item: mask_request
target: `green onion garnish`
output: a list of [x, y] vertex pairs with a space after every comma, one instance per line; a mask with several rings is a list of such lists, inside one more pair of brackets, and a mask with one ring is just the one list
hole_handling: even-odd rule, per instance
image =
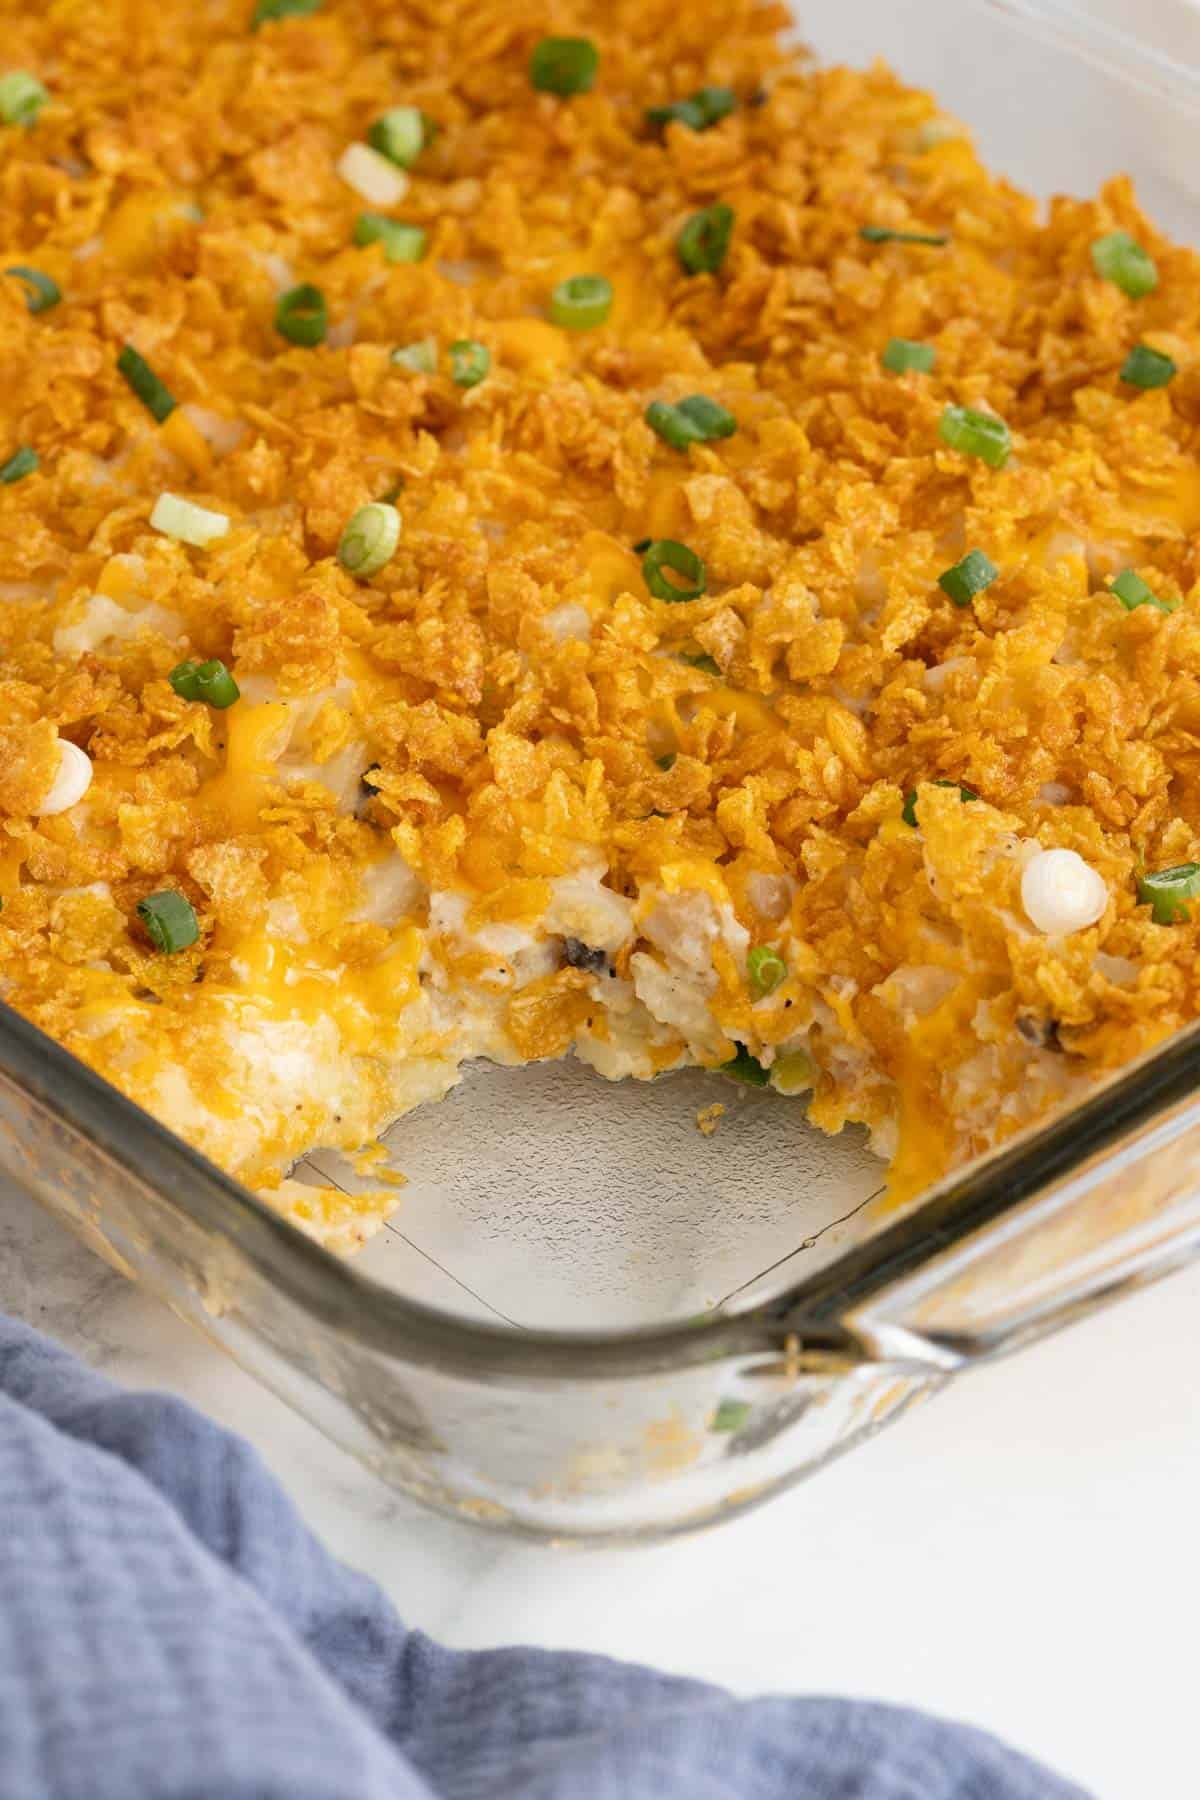
[[714, 1412], [710, 1427], [711, 1432], [732, 1433], [739, 1431], [752, 1415], [752, 1406], [747, 1402], [728, 1399], [722, 1399]]
[[[916, 809], [918, 791], [914, 788], [906, 794], [901, 815], [902, 819], [906, 824], [915, 829], [918, 824]], [[929, 785], [945, 788], [957, 788], [962, 803], [979, 799], [978, 794], [974, 790], [952, 780], [939, 778], [931, 781]]]
[[891, 338], [881, 355], [882, 366], [891, 372], [901, 374], [911, 372], [930, 373], [936, 364], [936, 350], [934, 346], [917, 341], [900, 338]]
[[689, 666], [719, 679], [722, 674], [720, 666], [712, 656], [706, 653], [694, 654], [679, 651], [677, 659]]
[[165, 385], [146, 361], [133, 346], [127, 343], [120, 352], [116, 366], [133, 392], [158, 423], [162, 423], [173, 413], [178, 403]]
[[471, 388], [483, 381], [491, 367], [491, 354], [488, 348], [477, 340], [464, 339], [453, 342], [448, 348], [451, 377], [457, 386]]
[[724, 407], [703, 394], [694, 394], [677, 403], [676, 411], [685, 417], [700, 432], [702, 440], [727, 438], [737, 431], [737, 418]]
[[651, 402], [643, 416], [656, 434], [676, 450], [685, 450], [691, 443], [708, 441], [733, 435], [737, 429], [736, 417], [722, 406], [703, 395], [696, 394], [674, 405], [659, 401]]
[[[707, 584], [705, 564], [689, 547], [674, 540], [661, 539], [652, 541], [643, 558], [642, 571], [645, 582], [652, 595], [666, 602], [690, 601], [704, 595]], [[664, 570], [670, 570], [693, 585], [682, 586], [667, 579]]]
[[61, 290], [52, 279], [37, 269], [21, 265], [11, 265], [3, 272], [21, 281], [28, 290], [26, 298], [27, 310], [32, 314], [39, 314], [57, 305], [62, 299]]
[[1139, 902], [1152, 905], [1154, 922], [1165, 925], [1189, 919], [1190, 914], [1183, 902], [1200, 894], [1200, 864], [1189, 862], [1143, 876], [1136, 882]]
[[535, 90], [566, 96], [589, 91], [594, 83], [599, 63], [599, 54], [594, 43], [589, 39], [572, 37], [548, 37], [541, 40], [533, 50], [529, 66], [529, 79]]
[[322, 0], [258, 0], [252, 19], [252, 28], [257, 29], [264, 23], [281, 20], [290, 17], [310, 16], [320, 10]]
[[860, 227], [860, 237], [871, 243], [895, 242], [936, 247], [944, 246], [950, 241], [948, 234], [923, 233], [871, 225]]
[[328, 308], [322, 290], [306, 282], [283, 293], [278, 302], [275, 317], [275, 329], [291, 343], [304, 347], [313, 347], [324, 341], [328, 326]]
[[733, 209], [725, 203], [717, 203], [692, 215], [685, 223], [676, 240], [676, 252], [682, 267], [690, 274], [717, 272], [724, 263], [729, 247], [735, 217]]
[[391, 363], [417, 373], [431, 374], [436, 372], [437, 356], [436, 340], [431, 336], [392, 350], [390, 358]]
[[1120, 379], [1124, 382], [1142, 389], [1155, 389], [1167, 385], [1177, 373], [1177, 366], [1171, 357], [1144, 344], [1138, 344], [1129, 353], [1120, 371]]
[[26, 71], [13, 70], [0, 77], [0, 123], [28, 127], [35, 123], [39, 113], [50, 98], [49, 92], [38, 79]]
[[155, 949], [168, 953], [181, 952], [199, 939], [199, 926], [194, 909], [184, 896], [173, 890], [163, 890], [149, 895], [137, 904], [136, 910]]
[[747, 958], [747, 968], [748, 984], [752, 994], [756, 999], [769, 996], [787, 979], [787, 964], [776, 948], [769, 946], [759, 946], [750, 951]]
[[554, 324], [565, 329], [578, 330], [592, 329], [603, 324], [609, 316], [613, 299], [612, 283], [605, 276], [584, 274], [569, 277], [555, 285], [550, 296], [550, 318]]
[[724, 1064], [718, 1066], [717, 1071], [747, 1085], [765, 1088], [769, 1082], [769, 1073], [744, 1046], [739, 1046], [736, 1055]]
[[1133, 569], [1129, 568], [1119, 574], [1111, 583], [1110, 590], [1126, 610], [1132, 611], [1143, 605], [1150, 605], [1165, 613], [1173, 613], [1181, 602], [1165, 600], [1155, 593]]
[[217, 710], [225, 710], [240, 697], [240, 689], [224, 663], [217, 658], [200, 663], [193, 660], [183, 661], [170, 671], [168, 680], [175, 693], [187, 701], [203, 703]]
[[228, 515], [202, 507], [168, 491], [164, 491], [159, 495], [149, 516], [149, 522], [152, 528], [177, 541], [201, 548], [228, 533], [230, 522]]
[[655, 757], [654, 760], [659, 769], [665, 772], [669, 772], [674, 766], [677, 760], [677, 752], [671, 752], [661, 756]]
[[359, 214], [354, 227], [353, 240], [356, 245], [364, 246], [381, 243], [389, 263], [414, 263], [420, 261], [425, 251], [427, 234], [424, 228], [408, 223], [393, 220], [382, 214], [365, 211]]
[[674, 406], [662, 401], [654, 401], [647, 407], [644, 416], [646, 422], [657, 435], [676, 450], [684, 450], [693, 442], [701, 441], [703, 435], [695, 423], [679, 412]]
[[406, 169], [412, 166], [427, 141], [426, 118], [420, 109], [410, 106], [400, 106], [391, 109], [375, 120], [368, 130], [366, 140], [370, 146], [398, 166]]
[[1138, 298], [1153, 291], [1158, 285], [1157, 268], [1151, 256], [1129, 233], [1118, 229], [1094, 241], [1091, 247], [1092, 261], [1098, 274], [1116, 285], [1129, 297]]
[[956, 606], [967, 607], [975, 595], [983, 591], [997, 578], [999, 570], [981, 550], [972, 550], [938, 578], [938, 584]]
[[647, 109], [646, 118], [651, 125], [662, 128], [673, 122], [678, 122], [697, 132], [705, 131], [732, 112], [736, 105], [736, 96], [730, 88], [708, 85], [684, 99], [663, 106]]
[[392, 557], [398, 545], [401, 525], [400, 514], [394, 505], [380, 500], [361, 507], [350, 519], [343, 531], [337, 549], [337, 560], [355, 579], [366, 579], [380, 571]]
[[29, 446], [21, 446], [0, 468], [0, 483], [11, 485], [21, 480], [36, 470], [39, 465], [38, 454]]
[[1011, 453], [1011, 434], [1006, 423], [995, 415], [964, 406], [946, 405], [940, 420], [939, 432], [942, 439], [950, 448], [981, 459], [992, 468], [1003, 468]]

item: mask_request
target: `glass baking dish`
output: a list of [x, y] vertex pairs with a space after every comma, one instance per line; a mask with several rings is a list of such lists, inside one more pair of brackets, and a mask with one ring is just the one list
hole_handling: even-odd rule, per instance
[[[872, 1432], [974, 1362], [1010, 1350], [1200, 1251], [1200, 1028], [1187, 1031], [1067, 1112], [943, 1183], [900, 1217], [879, 1208], [881, 1167], [855, 1133], [824, 1139], [787, 1102], [694, 1072], [611, 1086], [577, 1063], [474, 1069], [444, 1103], [406, 1116], [384, 1140], [409, 1179], [396, 1216], [352, 1265], [337, 1261], [7, 1008], [0, 1004], [0, 1164], [121, 1270], [141, 1280], [388, 1481], [429, 1505], [530, 1537], [570, 1540], [635, 1539], [699, 1526], [755, 1504]], [[881, 55], [970, 125], [988, 161], [1031, 190], [1089, 192], [1115, 171], [1131, 171], [1147, 209], [1179, 236], [1200, 241], [1200, 13], [1183, 0], [1156, 0], [1131, 27], [1118, 0], [1078, 8], [1055, 0], [810, 1], [798, 27], [821, 58], [861, 64]], [[347, 1166], [318, 1154], [301, 1177], [352, 1186]], [[696, 1110], [720, 1097], [728, 1110], [715, 1137], [696, 1131]]]

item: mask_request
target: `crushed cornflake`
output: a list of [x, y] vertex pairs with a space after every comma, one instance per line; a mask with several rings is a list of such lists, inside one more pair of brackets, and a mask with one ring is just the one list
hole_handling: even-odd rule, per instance
[[726, 1108], [722, 1103], [716, 1102], [696, 1112], [696, 1125], [701, 1134], [706, 1137], [711, 1137], [716, 1133], [721, 1119], [725, 1115]]

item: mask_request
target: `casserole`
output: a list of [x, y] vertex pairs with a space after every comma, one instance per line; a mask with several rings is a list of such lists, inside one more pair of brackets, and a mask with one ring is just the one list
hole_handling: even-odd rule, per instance
[[[390, 1477], [433, 1501], [534, 1531], [586, 1535], [676, 1528], [747, 1502], [889, 1417], [957, 1366], [1187, 1252], [1189, 1034], [1118, 1077], [1109, 1089], [943, 1186], [897, 1224], [862, 1206], [879, 1181], [857, 1142], [816, 1143], [789, 1110], [753, 1093], [731, 1100], [714, 1142], [671, 1131], [713, 1095], [700, 1076], [672, 1074], [649, 1090], [582, 1093], [580, 1071], [550, 1068], [475, 1076], [437, 1114], [414, 1114], [388, 1136], [410, 1181], [393, 1231], [370, 1253], [400, 1297], [336, 1265], [65, 1058], [15, 1021], [6, 1039], [6, 1159], [85, 1230], [314, 1408], [326, 1410]], [[818, 7], [803, 26], [822, 52], [857, 54], [856, 32], [875, 31], [871, 52], [893, 53], [902, 73], [928, 80], [921, 56], [946, 55], [939, 85], [1001, 163], [1016, 140], [1029, 155], [1032, 129], [1006, 118], [1003, 144], [996, 141], [997, 114], [1020, 84], [993, 85], [1017, 53], [994, 14], [980, 15], [968, 58], [961, 23], [941, 31], [933, 8], [914, 43], [889, 41], [889, 24], [868, 7], [847, 23]], [[1132, 57], [1119, 55], [1158, 98], [1176, 79], [1158, 56]], [[1144, 160], [1148, 207], [1177, 205], [1152, 144]], [[1067, 113], [1095, 79], [1068, 60], [1058, 106]], [[354, 1187], [354, 1171], [315, 1158], [318, 1176], [336, 1192]], [[1089, 52], [1106, 70], [1114, 54], [1111, 31], [1086, 36]], [[1077, 28], [1063, 8], [1039, 21], [1060, 42]], [[448, 1142], [454, 1152], [437, 1195], [421, 1170], [437, 1175]], [[1139, 102], [1126, 98], [1119, 111], [1125, 133]], [[1161, 127], [1175, 115], [1158, 103], [1146, 112]], [[508, 1326], [470, 1322], [481, 1307]], [[1103, 174], [1120, 167], [1107, 137]]]

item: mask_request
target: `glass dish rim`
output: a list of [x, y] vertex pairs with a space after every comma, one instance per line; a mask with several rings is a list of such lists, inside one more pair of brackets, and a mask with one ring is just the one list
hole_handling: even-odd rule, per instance
[[880, 1360], [856, 1338], [851, 1315], [900, 1282], [1079, 1169], [1129, 1132], [1150, 1123], [1198, 1093], [1200, 1023], [1190, 1026], [1098, 1086], [1084, 1099], [934, 1186], [919, 1202], [823, 1268], [747, 1311], [630, 1330], [571, 1332], [511, 1328], [461, 1317], [401, 1296], [324, 1248], [1, 1000], [0, 1063], [23, 1093], [192, 1222], [229, 1242], [272, 1287], [321, 1323], [367, 1350], [489, 1383], [515, 1377], [542, 1384], [646, 1375], [712, 1360], [779, 1353], [791, 1339], [799, 1351], [839, 1360], [848, 1367]]
[[[634, 1330], [572, 1333], [508, 1328], [451, 1314], [403, 1297], [323, 1248], [0, 999], [0, 1073], [11, 1076], [20, 1091], [189, 1220], [228, 1241], [261, 1278], [319, 1322], [377, 1355], [400, 1357], [472, 1380], [498, 1383], [513, 1377], [548, 1385], [645, 1375], [725, 1357], [778, 1354], [787, 1342], [853, 1366], [879, 1360], [854, 1334], [849, 1315], [957, 1246], [1200, 1091], [1200, 1022], [1185, 1029], [1098, 1085], [1080, 1101], [947, 1178], [866, 1241], [747, 1311]], [[1188, 113], [1200, 113], [1200, 71], [1078, 9], [1073, 0], [969, 0], [973, 10], [1002, 18], [1014, 30], [1057, 46]]]

